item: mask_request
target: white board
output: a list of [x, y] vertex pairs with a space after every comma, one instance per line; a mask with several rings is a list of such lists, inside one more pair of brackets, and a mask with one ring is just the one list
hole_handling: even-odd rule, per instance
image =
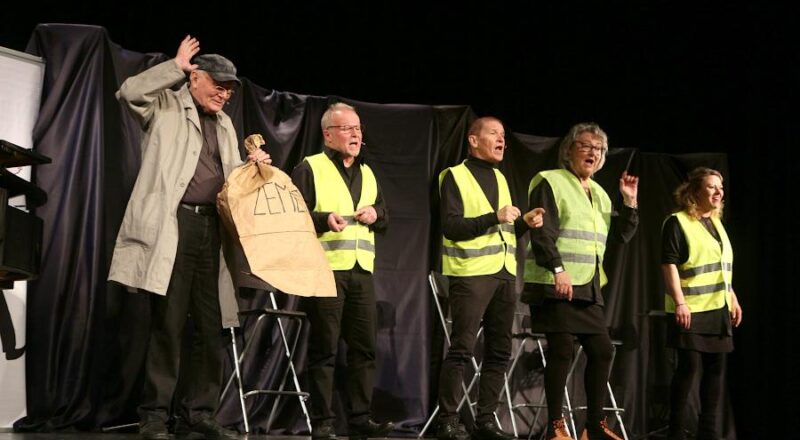
[[[0, 47], [0, 138], [24, 148], [32, 148], [32, 133], [39, 111], [45, 65], [41, 58]], [[8, 359], [11, 354], [26, 346], [25, 323], [27, 282], [15, 282], [13, 290], [3, 290], [2, 295], [13, 324], [16, 347], [3, 347], [3, 351], [0, 355], [0, 423], [0, 429], [11, 427], [15, 421], [26, 415], [25, 358], [24, 354], [14, 359]], [[24, 179], [30, 180], [30, 166], [8, 169]], [[9, 200], [9, 205], [25, 209], [24, 195]], [[9, 319], [4, 313], [0, 313], [0, 319]]]

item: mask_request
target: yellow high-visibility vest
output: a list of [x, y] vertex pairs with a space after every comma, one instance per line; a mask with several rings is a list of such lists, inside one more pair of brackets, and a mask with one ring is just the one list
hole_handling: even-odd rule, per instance
[[315, 212], [335, 212], [347, 220], [347, 225], [342, 232], [329, 231], [318, 236], [332, 270], [348, 270], [354, 268], [356, 261], [365, 271], [372, 272], [374, 268], [375, 246], [374, 233], [366, 226], [356, 221], [353, 217], [355, 210], [375, 204], [378, 189], [376, 179], [371, 169], [365, 164], [360, 165], [362, 180], [360, 199], [355, 207], [349, 190], [336, 166], [324, 152], [304, 158], [312, 168], [316, 195]]
[[[516, 238], [513, 224], [504, 223], [490, 227], [481, 235], [470, 240], [452, 241], [443, 236], [442, 269], [444, 275], [455, 276], [471, 276], [495, 274], [505, 267], [512, 275], [516, 274]], [[466, 165], [463, 163], [457, 166], [446, 169], [439, 176], [439, 189], [446, 173], [451, 172], [461, 195], [465, 218], [472, 218], [495, 212], [483, 191]], [[498, 201], [499, 208], [512, 204], [508, 185], [502, 173], [494, 169], [495, 176], [497, 180], [499, 197]]]
[[[560, 230], [556, 245], [564, 267], [574, 285], [584, 285], [592, 280], [599, 265], [600, 271], [600, 282], [603, 287], [608, 281], [602, 265], [610, 223], [612, 205], [609, 197], [603, 188], [593, 180], [589, 180], [591, 199], [587, 196], [577, 176], [567, 170], [560, 169], [540, 172], [530, 182], [528, 195], [544, 180], [550, 184], [558, 210]], [[554, 285], [554, 275], [550, 270], [538, 265], [534, 257], [535, 251], [529, 243], [525, 261], [525, 282]]]
[[[720, 220], [716, 217], [710, 217], [722, 241], [722, 247], [718, 242], [699, 220], [684, 211], [673, 214], [677, 219], [686, 239], [689, 250], [689, 255], [686, 262], [678, 266], [678, 272], [681, 286], [686, 304], [691, 312], [701, 312], [719, 309], [727, 303], [729, 308], [732, 308], [731, 288], [732, 278], [733, 252], [728, 236]], [[671, 295], [665, 294], [665, 310], [670, 313], [675, 313], [675, 304]]]

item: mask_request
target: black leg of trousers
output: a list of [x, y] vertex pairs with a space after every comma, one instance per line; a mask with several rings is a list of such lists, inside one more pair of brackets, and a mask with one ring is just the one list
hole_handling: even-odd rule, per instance
[[561, 418], [563, 414], [563, 405], [564, 389], [572, 360], [574, 352], [574, 336], [569, 333], [546, 333], [548, 347], [546, 357], [547, 363], [545, 369], [545, 394], [547, 403], [549, 420], [553, 420]]
[[370, 416], [376, 366], [376, 339], [377, 313], [372, 274], [355, 270], [351, 275], [344, 307], [342, 326], [342, 336], [347, 346], [347, 370], [348, 416], [350, 424], [359, 424], [367, 421]]
[[465, 366], [473, 355], [477, 333], [483, 320], [484, 330], [485, 352], [480, 381], [477, 422], [491, 420], [492, 414], [497, 406], [511, 349], [511, 330], [516, 300], [513, 289], [513, 282], [488, 276], [477, 276], [473, 277], [450, 277], [449, 299], [452, 322], [451, 344], [441, 369], [439, 393], [440, 419], [446, 421], [457, 419], [457, 406], [463, 395], [462, 387]]
[[703, 368], [703, 372], [700, 382], [700, 395], [701, 411], [698, 424], [698, 440], [714, 440], [720, 438], [719, 427], [719, 422], [721, 415], [721, 401], [726, 355], [725, 353], [701, 353]]
[[483, 317], [484, 335], [484, 351], [480, 382], [476, 421], [480, 423], [493, 420], [493, 414], [498, 405], [511, 353], [511, 333], [517, 298], [514, 291], [514, 281], [499, 281]]
[[216, 412], [222, 381], [222, 359], [220, 355], [224, 346], [218, 288], [220, 248], [219, 235], [202, 240], [208, 244], [203, 248], [204, 258], [200, 259], [192, 282], [190, 312], [195, 329], [190, 356], [190, 362], [181, 362], [179, 382], [184, 382], [188, 387], [179, 394], [178, 414], [191, 423], [196, 423], [202, 419], [211, 416]]
[[670, 396], [670, 409], [669, 428], [671, 435], [676, 436], [682, 435], [682, 433], [685, 428], [686, 417], [685, 410], [687, 406], [689, 398], [702, 371], [702, 363], [700, 353], [695, 351], [676, 349], [678, 361], [676, 370], [671, 381]]
[[369, 418], [376, 365], [375, 357], [376, 308], [373, 277], [370, 273], [356, 269], [348, 271], [334, 271], [337, 293], [337, 298], [313, 298], [308, 301], [308, 316], [311, 328], [308, 351], [309, 367], [311, 414], [313, 425], [319, 426], [331, 423], [335, 417], [332, 407], [332, 400], [334, 384], [334, 375], [339, 338], [343, 337], [348, 347], [347, 360], [347, 372], [348, 414], [351, 423], [359, 423]]
[[[218, 289], [220, 241], [217, 218], [199, 215], [179, 208], [178, 215], [179, 236], [177, 252], [166, 297], [154, 295], [151, 302], [151, 331], [145, 368], [145, 383], [139, 413], [143, 421], [155, 419], [167, 420], [173, 397], [177, 403], [176, 413], [190, 421], [212, 416], [217, 407], [221, 380], [221, 364], [220, 354], [222, 346], [221, 323]], [[181, 363], [181, 341], [185, 324], [190, 312], [196, 327], [190, 358]], [[174, 396], [179, 375], [181, 382], [178, 394]]]
[[584, 376], [584, 381], [587, 400], [587, 426], [598, 427], [604, 415], [602, 410], [607, 394], [607, 384], [610, 372], [613, 349], [610, 338], [607, 333], [578, 335], [578, 339], [583, 347], [587, 360]]

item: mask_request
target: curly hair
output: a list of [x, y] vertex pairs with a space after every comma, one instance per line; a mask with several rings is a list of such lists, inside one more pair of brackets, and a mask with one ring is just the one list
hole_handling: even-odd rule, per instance
[[[675, 201], [679, 209], [685, 211], [695, 218], [700, 218], [700, 214], [698, 211], [697, 197], [702, 188], [705, 178], [709, 176], [717, 176], [722, 183], [723, 177], [719, 171], [705, 167], [698, 167], [691, 171], [688, 176], [688, 180], [680, 185], [674, 192]], [[719, 207], [713, 210], [712, 215], [721, 218], [723, 213], [724, 205], [723, 201]]]

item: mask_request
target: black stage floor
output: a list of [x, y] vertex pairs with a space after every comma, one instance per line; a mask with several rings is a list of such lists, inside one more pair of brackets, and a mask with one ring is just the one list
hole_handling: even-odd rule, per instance
[[[22, 433], [0, 432], [0, 440], [58, 440], [62, 439], [69, 440], [136, 440], [140, 438], [137, 433], [105, 433], [83, 432], [59, 433]], [[241, 440], [309, 440], [310, 436], [281, 436], [259, 435], [250, 435], [246, 436], [242, 435]], [[186, 437], [180, 437], [180, 440], [198, 440], [204, 438], [201, 436], [192, 436]], [[385, 440], [408, 440], [410, 438], [390, 437]], [[339, 439], [346, 440], [348, 437], [338, 437]], [[171, 435], [171, 439], [179, 439]]]

